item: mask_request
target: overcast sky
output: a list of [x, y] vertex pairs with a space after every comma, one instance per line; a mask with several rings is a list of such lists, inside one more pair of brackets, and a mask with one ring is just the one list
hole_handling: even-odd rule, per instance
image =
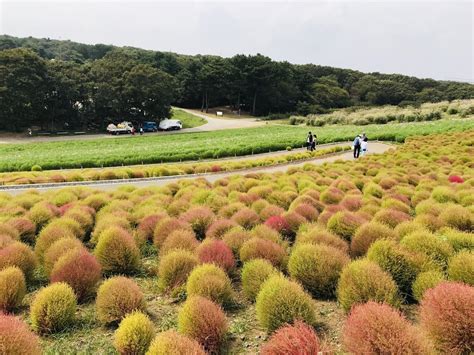
[[189, 54], [213, 54], [229, 56], [239, 53], [252, 54], [261, 53], [277, 60], [285, 60], [295, 63], [311, 63], [356, 69], [366, 72], [377, 71], [388, 73], [400, 73], [422, 77], [468, 81], [474, 82], [473, 1], [411, 1], [407, 0], [391, 1], [380, 0], [376, 1], [186, 1], [74, 1], [70, 0], [44, 1], [0, 0], [0, 33], [23, 37], [28, 36], [64, 39], [93, 44], [102, 43]]

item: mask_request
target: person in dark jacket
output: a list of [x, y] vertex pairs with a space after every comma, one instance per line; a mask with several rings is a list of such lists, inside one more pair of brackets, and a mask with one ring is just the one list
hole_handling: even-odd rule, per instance
[[353, 152], [354, 158], [358, 158], [360, 154], [361, 146], [361, 136], [359, 135], [357, 136], [356, 136], [353, 142]]
[[314, 137], [312, 133], [313, 132], [309, 132], [307, 138], [306, 144], [307, 146], [307, 150], [311, 150], [312, 151], [313, 149]]

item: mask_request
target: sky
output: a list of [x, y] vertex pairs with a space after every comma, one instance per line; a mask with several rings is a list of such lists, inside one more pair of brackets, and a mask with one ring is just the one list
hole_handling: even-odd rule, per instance
[[445, 80], [453, 80], [474, 82], [474, 51], [473, 36], [474, 0], [429, 1], [425, 0], [318, 1], [275, 0], [271, 1], [229, 0], [213, 1], [176, 1], [70, 0], [45, 1], [0, 0], [0, 33], [23, 37], [28, 36], [57, 39], [66, 39], [89, 44], [101, 43], [188, 54], [214, 54], [228, 57], [237, 54], [264, 54], [274, 59], [298, 64], [311, 63], [371, 72], [396, 73]]

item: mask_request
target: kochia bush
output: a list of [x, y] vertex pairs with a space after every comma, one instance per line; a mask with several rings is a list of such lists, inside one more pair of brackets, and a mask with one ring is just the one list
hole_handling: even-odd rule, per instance
[[26, 293], [26, 283], [25, 278], [23, 272], [19, 268], [15, 266], [11, 266], [4, 269], [0, 271], [0, 312], [7, 312], [21, 305], [21, 304]]
[[228, 306], [232, 304], [234, 300], [234, 296], [231, 281], [224, 271], [224, 270], [213, 264], [204, 264], [195, 268], [188, 277], [186, 288], [188, 296], [193, 296], [195, 295], [205, 297], [215, 302], [224, 306]]
[[32, 250], [25, 244], [21, 242], [13, 242], [0, 250], [0, 269], [10, 266], [17, 266], [22, 270], [24, 274], [27, 279], [31, 279], [33, 272], [36, 267], [37, 263], [36, 258]]
[[472, 334], [474, 327], [474, 288], [465, 284], [453, 282], [444, 282], [426, 292], [420, 306], [420, 322], [422, 327], [433, 341], [440, 352], [455, 354], [470, 353], [474, 348], [474, 338]]
[[126, 316], [120, 323], [120, 324], [114, 335], [114, 345], [116, 350], [121, 354], [145, 354], [153, 339], [154, 335], [154, 326], [149, 317], [139, 311], [135, 311]]
[[310, 296], [302, 288], [298, 283], [291, 281], [280, 275], [274, 275], [267, 279], [263, 284], [257, 296], [256, 303], [256, 311], [259, 324], [269, 332], [271, 332], [288, 323], [292, 323], [297, 320], [302, 320], [311, 325], [315, 323], [315, 306]]
[[157, 335], [152, 342], [149, 349], [145, 355], [160, 355], [177, 354], [202, 355], [206, 355], [205, 351], [199, 343], [195, 340], [184, 335], [180, 334], [174, 330], [168, 330]]
[[185, 250], [193, 252], [199, 245], [199, 243], [195, 236], [193, 232], [188, 230], [176, 230], [170, 234], [162, 244], [160, 248], [160, 256], [163, 256], [172, 251], [177, 250]]
[[374, 222], [370, 222], [364, 224], [359, 228], [357, 230], [351, 241], [350, 247], [352, 256], [357, 257], [365, 255], [369, 249], [369, 248], [376, 240], [381, 239], [386, 239], [397, 240], [398, 237], [394, 230], [386, 225], [380, 223]]
[[0, 348], [2, 353], [8, 355], [13, 354], [41, 355], [42, 353], [38, 337], [30, 331], [26, 323], [23, 322], [20, 318], [13, 316], [0, 313]]
[[41, 289], [37, 294], [31, 303], [30, 314], [33, 328], [40, 333], [53, 333], [62, 331], [70, 326], [74, 323], [77, 304], [76, 297], [72, 288], [65, 283], [56, 283]]
[[424, 254], [432, 260], [437, 265], [443, 269], [446, 269], [448, 260], [453, 255], [453, 250], [449, 243], [436, 236], [428, 232], [419, 231], [421, 232], [415, 232], [407, 235], [401, 240], [400, 244], [410, 251]]
[[267, 260], [272, 263], [275, 267], [284, 268], [286, 264], [287, 255], [285, 249], [280, 245], [272, 241], [259, 238], [252, 238], [243, 244], [240, 250], [240, 259], [242, 262], [246, 262], [250, 260], [259, 258]]
[[260, 290], [261, 285], [271, 276], [278, 273], [278, 271], [269, 261], [262, 259], [255, 259], [244, 263], [241, 273], [242, 288], [245, 295], [250, 301], [255, 301], [257, 295]]
[[313, 328], [300, 321], [295, 321], [294, 325], [286, 325], [277, 330], [271, 337], [266, 344], [263, 345], [260, 352], [263, 355], [288, 355], [311, 354], [319, 354], [321, 351], [321, 347], [319, 339]]
[[177, 250], [169, 253], [160, 259], [158, 270], [158, 275], [159, 277], [158, 284], [161, 290], [166, 291], [170, 291], [185, 284], [188, 277], [192, 270], [198, 265], [199, 261], [197, 257], [192, 252], [181, 250]]
[[204, 241], [197, 249], [197, 254], [199, 259], [201, 263], [205, 263], [214, 264], [222, 268], [227, 272], [231, 271], [235, 266], [235, 261], [232, 250], [230, 248], [224, 241], [218, 240], [211, 240], [209, 241]]
[[144, 297], [138, 285], [132, 280], [128, 278], [119, 276], [106, 280], [99, 288], [97, 293], [96, 302], [97, 317], [101, 323], [106, 324], [117, 323], [129, 313], [133, 311], [144, 311], [146, 307]]
[[419, 273], [412, 285], [412, 293], [415, 299], [420, 303], [424, 294], [427, 290], [436, 286], [445, 280], [445, 276], [440, 271], [436, 270], [430, 270]]
[[192, 230], [188, 223], [185, 222], [176, 218], [168, 217], [170, 218], [164, 218], [159, 221], [156, 226], [154, 230], [153, 237], [153, 242], [155, 246], [159, 249], [168, 236], [174, 231], [181, 230]]
[[53, 243], [47, 251], [44, 256], [44, 260], [43, 264], [46, 274], [49, 276], [57, 260], [66, 253], [72, 250], [81, 249], [85, 249], [81, 241], [75, 238], [62, 238]]
[[446, 226], [469, 232], [474, 228], [474, 213], [467, 208], [459, 205], [452, 205], [450, 204], [444, 208], [439, 217], [442, 223]]
[[350, 241], [355, 232], [365, 221], [360, 217], [355, 214], [350, 212], [340, 211], [333, 215], [328, 221], [327, 226], [328, 230], [346, 239]]
[[190, 225], [194, 232], [198, 240], [203, 240], [209, 227], [214, 221], [217, 218], [210, 208], [202, 206], [194, 207], [189, 210], [180, 216], [180, 220], [181, 219]]
[[419, 331], [406, 320], [400, 313], [389, 306], [390, 305], [371, 302], [354, 307], [346, 321], [343, 332], [343, 342], [345, 350], [353, 354], [426, 354], [430, 353], [428, 343], [422, 336]]
[[348, 253], [349, 249], [348, 243], [341, 238], [337, 236], [323, 227], [317, 225], [305, 231], [300, 232], [297, 236], [295, 242], [296, 245], [303, 244], [321, 244], [333, 247], [341, 251], [346, 254]]
[[448, 276], [449, 280], [461, 282], [474, 287], [474, 252], [464, 250], [455, 255], [449, 260], [448, 269]]

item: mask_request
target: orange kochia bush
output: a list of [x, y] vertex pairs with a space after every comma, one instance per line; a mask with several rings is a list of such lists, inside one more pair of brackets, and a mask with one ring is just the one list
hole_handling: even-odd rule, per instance
[[318, 337], [313, 328], [301, 321], [297, 321], [292, 325], [286, 325], [277, 330], [271, 337], [267, 343], [263, 345], [260, 353], [263, 355], [302, 355], [300, 354], [317, 355], [322, 351]]

